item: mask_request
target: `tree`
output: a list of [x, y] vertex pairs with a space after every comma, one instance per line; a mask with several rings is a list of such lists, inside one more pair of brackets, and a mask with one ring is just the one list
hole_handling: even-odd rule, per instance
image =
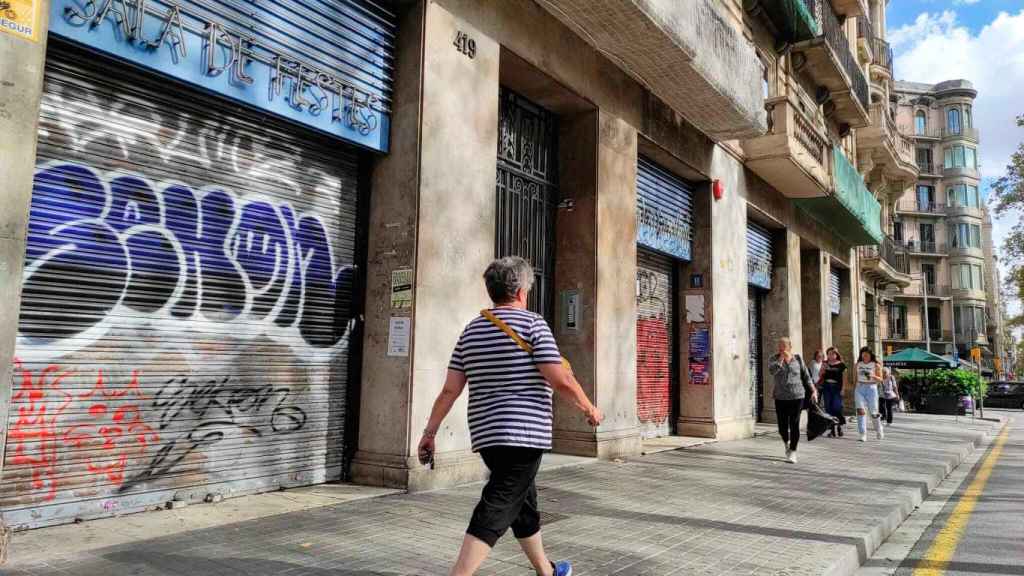
[[[1011, 157], [1006, 173], [994, 182], [992, 189], [992, 203], [996, 216], [1019, 214], [1024, 216], [1024, 142], [1022, 142]], [[1016, 296], [1017, 302], [1024, 302], [1024, 218], [1018, 218], [1002, 246], [1002, 257], [1009, 267], [1009, 272], [1004, 280], [1007, 289]], [[1010, 327], [1024, 327], [1024, 313], [1006, 319]], [[1018, 127], [1024, 128], [1024, 114], [1017, 118]]]

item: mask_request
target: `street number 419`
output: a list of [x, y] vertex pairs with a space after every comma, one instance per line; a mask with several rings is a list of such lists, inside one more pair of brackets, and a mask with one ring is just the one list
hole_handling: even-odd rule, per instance
[[470, 37], [464, 32], [458, 31], [455, 38], [454, 45], [459, 52], [467, 56], [471, 59], [475, 58], [476, 50], [476, 43], [474, 39]]

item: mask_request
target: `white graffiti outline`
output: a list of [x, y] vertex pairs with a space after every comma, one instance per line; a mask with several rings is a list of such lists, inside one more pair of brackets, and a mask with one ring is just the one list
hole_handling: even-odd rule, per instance
[[[326, 232], [330, 229], [319, 215], [311, 212], [298, 212], [291, 202], [261, 194], [238, 195], [232, 190], [218, 186], [193, 187], [173, 179], [156, 182], [142, 174], [120, 170], [103, 171], [76, 162], [53, 160], [36, 166], [36, 175], [57, 166], [73, 166], [90, 171], [102, 185], [104, 197], [102, 211], [95, 217], [78, 219], [54, 227], [46, 232], [52, 237], [73, 226], [91, 224], [106, 227], [116, 239], [127, 264], [124, 285], [115, 305], [100, 321], [70, 338], [60, 339], [59, 344], [19, 335], [17, 341], [19, 355], [27, 362], [44, 362], [86, 347], [100, 339], [113, 329], [153, 330], [157, 333], [185, 331], [223, 337], [233, 341], [247, 341], [263, 336], [291, 347], [295, 353], [312, 361], [328, 361], [347, 348], [354, 320], [350, 320], [341, 338], [332, 347], [318, 347], [307, 343], [299, 331], [305, 308], [307, 274], [316, 249], [311, 247], [301, 254], [293, 233], [304, 219], [314, 218]], [[224, 321], [204, 318], [201, 308], [203, 297], [202, 263], [199, 253], [187, 254], [180, 241], [167, 227], [165, 192], [176, 185], [191, 191], [197, 207], [196, 235], [202, 237], [203, 225], [202, 199], [214, 192], [226, 194], [234, 203], [232, 221], [224, 237], [223, 254], [244, 281], [245, 306], [234, 319]], [[171, 295], [159, 309], [152, 312], [141, 312], [125, 306], [124, 299], [131, 285], [131, 254], [127, 247], [128, 239], [145, 232], [153, 232], [163, 236], [174, 250], [179, 268], [177, 282]], [[248, 272], [238, 259], [239, 230], [246, 206], [260, 202], [272, 208], [281, 223], [287, 223], [282, 210], [290, 209], [293, 219], [283, 234], [287, 258], [283, 255], [281, 245], [275, 242], [274, 276], [261, 288], [255, 288]], [[107, 222], [114, 198], [110, 184], [120, 177], [136, 178], [146, 184], [154, 194], [159, 210], [160, 224], [147, 223], [130, 226], [119, 232]], [[188, 318], [172, 316], [171, 310], [184, 294], [189, 276], [187, 258], [195, 258], [196, 305]], [[76, 242], [70, 241], [53, 248], [26, 266], [23, 277], [26, 281], [49, 261], [75, 250]], [[257, 299], [277, 286], [281, 265], [285, 268], [284, 282], [272, 308], [258, 317], [253, 316], [253, 308]], [[298, 304], [290, 324], [281, 327], [276, 321], [296, 288], [291, 283], [299, 281]], [[326, 244], [331, 278], [335, 283], [347, 272], [354, 270], [354, 265], [337, 265], [329, 237]], [[264, 255], [272, 239], [265, 233], [262, 242]], [[292, 256], [297, 258], [299, 277], [295, 278]], [[142, 214], [137, 202], [133, 202], [136, 217]]]

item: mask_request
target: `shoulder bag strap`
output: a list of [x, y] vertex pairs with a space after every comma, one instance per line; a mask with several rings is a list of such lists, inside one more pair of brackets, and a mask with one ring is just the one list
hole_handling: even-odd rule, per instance
[[[516, 331], [490, 311], [485, 309], [480, 312], [482, 316], [493, 324], [512, 339], [524, 351], [531, 355], [533, 354], [533, 347], [525, 341]], [[572, 367], [568, 360], [562, 356], [562, 365], [571, 373], [573, 372]]]
[[481, 315], [497, 327], [517, 343], [519, 347], [529, 354], [533, 354], [533, 348], [524, 340], [506, 323], [495, 315], [490, 311], [485, 309], [481, 311]]

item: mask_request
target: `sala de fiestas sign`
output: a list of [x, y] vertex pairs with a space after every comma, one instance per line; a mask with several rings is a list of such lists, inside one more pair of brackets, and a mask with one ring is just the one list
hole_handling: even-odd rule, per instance
[[[50, 32], [170, 76], [377, 151], [387, 151], [389, 120], [387, 104], [380, 95], [387, 88], [371, 68], [383, 65], [385, 55], [371, 48], [359, 55], [361, 62], [369, 62], [367, 73], [333, 56], [352, 47], [325, 46], [324, 35], [311, 29], [294, 30], [303, 19], [285, 11], [278, 3], [246, 5], [246, 11], [237, 15], [249, 20], [248, 25], [219, 20], [214, 16], [231, 11], [225, 4], [187, 0], [177, 3], [161, 0], [54, 0], [51, 5]], [[320, 2], [321, 17], [326, 12], [351, 9], [340, 3]], [[308, 17], [309, 27], [324, 26], [317, 19]], [[336, 22], [343, 16], [329, 14]], [[278, 30], [287, 24], [293, 30]], [[322, 47], [321, 52], [309, 47]]]

